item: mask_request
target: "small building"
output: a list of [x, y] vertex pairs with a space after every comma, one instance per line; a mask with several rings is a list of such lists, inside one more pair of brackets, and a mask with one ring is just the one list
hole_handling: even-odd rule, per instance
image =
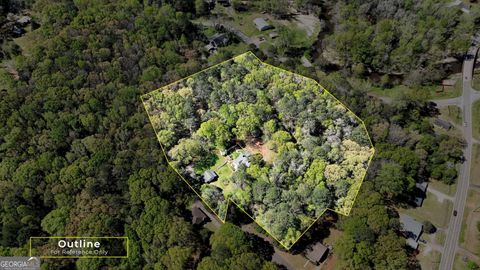
[[424, 199], [424, 197], [419, 196], [415, 196], [414, 201], [414, 202], [417, 207], [421, 207], [423, 203]]
[[205, 213], [198, 207], [195, 207], [195, 205], [192, 209], [192, 224], [196, 225], [201, 224], [207, 219], [207, 217]]
[[452, 124], [449, 123], [449, 122], [442, 119], [437, 118], [434, 120], [434, 124], [440, 127], [446, 129], [444, 130], [448, 130], [452, 128]]
[[224, 33], [218, 33], [214, 35], [209, 39], [209, 44], [210, 44], [215, 47], [220, 47], [228, 45], [229, 41], [229, 40], [228, 36]]
[[25, 26], [31, 22], [31, 17], [27, 16], [23, 16], [19, 18], [16, 22], [22, 26]]
[[260, 31], [264, 31], [275, 28], [267, 22], [264, 18], [256, 18], [255, 20], [254, 18], [254, 22], [256, 26], [256, 28]]
[[204, 172], [203, 177], [205, 183], [209, 183], [215, 181], [218, 177], [217, 173], [211, 170], [208, 170]]
[[325, 246], [319, 242], [316, 243], [316, 244], [307, 250], [305, 255], [308, 260], [309, 260], [316, 265], [319, 265], [325, 258], [329, 251], [329, 248]]
[[222, 5], [222, 6], [226, 7], [231, 5], [230, 0], [217, 0], [217, 3]]
[[232, 165], [233, 165], [235, 171], [236, 171], [241, 167], [239, 166], [243, 165], [247, 167], [250, 167], [250, 163], [248, 160], [249, 155], [250, 157], [250, 153], [247, 152], [243, 152], [236, 158], [232, 161]]
[[418, 249], [418, 241], [421, 235], [423, 228], [423, 224], [417, 221], [409, 216], [405, 215], [400, 215], [400, 218], [401, 230], [404, 234], [407, 239], [406, 244], [414, 249]]
[[277, 38], [279, 35], [278, 33], [274, 31], [275, 32], [271, 32], [269, 35], [270, 38], [273, 39]]
[[442, 80], [442, 86], [454, 86], [456, 82], [456, 80], [450, 79], [444, 79], [446, 80]]
[[416, 188], [420, 190], [421, 192], [426, 193], [428, 185], [428, 183], [426, 182], [420, 182], [422, 183], [417, 183], [415, 184]]

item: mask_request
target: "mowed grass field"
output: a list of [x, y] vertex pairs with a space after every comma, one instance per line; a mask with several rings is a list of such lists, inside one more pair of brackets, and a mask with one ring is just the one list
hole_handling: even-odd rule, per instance
[[472, 119], [473, 125], [472, 123], [473, 134], [474, 138], [475, 138], [480, 140], [480, 100], [477, 100], [477, 101], [473, 103], [472, 112]]
[[480, 224], [480, 201], [477, 199], [480, 198], [480, 191], [470, 189], [468, 193], [462, 224], [460, 236], [460, 245], [464, 248], [475, 254], [479, 255], [480, 249], [480, 233], [479, 229], [477, 225]]
[[424, 99], [444, 99], [453, 98], [457, 97], [461, 95], [462, 87], [462, 83], [461, 74], [454, 74], [449, 78], [456, 80], [455, 86], [447, 86], [443, 88], [441, 85], [434, 85], [411, 88], [407, 86], [403, 85], [398, 85], [388, 89], [384, 89], [377, 87], [373, 87], [370, 92], [375, 95], [387, 97], [392, 98], [398, 97], [404, 95]]
[[399, 209], [400, 213], [408, 215], [420, 222], [429, 221], [437, 227], [446, 228], [450, 219], [450, 213], [451, 215], [453, 205], [451, 201], [446, 199], [441, 202], [437, 199], [436, 194], [428, 193], [426, 198], [423, 203], [422, 207], [413, 208], [407, 209]]
[[448, 105], [450, 106], [442, 107], [440, 109], [441, 117], [446, 120], [454, 123], [458, 125], [462, 125], [462, 121], [463, 117], [461, 108], [457, 106], [453, 105]]

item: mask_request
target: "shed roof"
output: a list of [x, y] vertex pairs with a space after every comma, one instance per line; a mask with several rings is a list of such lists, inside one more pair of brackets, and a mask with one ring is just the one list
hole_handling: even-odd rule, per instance
[[325, 246], [319, 242], [316, 243], [316, 244], [309, 249], [306, 253], [306, 257], [312, 262], [316, 264], [318, 264], [324, 256], [327, 251], [328, 251], [328, 247]]
[[262, 31], [274, 28], [263, 18], [256, 18], [255, 17], [254, 22], [258, 30]]
[[203, 222], [204, 222], [207, 217], [205, 213], [199, 208], [197, 207], [193, 207], [192, 210], [192, 224], [199, 224]]
[[415, 187], [421, 190], [421, 191], [425, 193], [427, 189], [428, 185], [428, 183], [426, 182], [420, 182], [422, 183], [418, 183], [414, 184], [417, 186]]
[[437, 118], [434, 120], [434, 124], [443, 128], [447, 130], [449, 130], [452, 126], [449, 122], [442, 119]]
[[205, 182], [208, 183], [216, 179], [218, 175], [216, 174], [217, 173], [211, 170], [208, 170], [204, 172], [203, 177]]

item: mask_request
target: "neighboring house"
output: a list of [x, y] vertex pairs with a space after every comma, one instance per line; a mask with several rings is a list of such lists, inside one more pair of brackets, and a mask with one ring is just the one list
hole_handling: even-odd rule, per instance
[[452, 128], [452, 124], [451, 124], [447, 121], [437, 118], [434, 120], [434, 124], [440, 127], [446, 129], [444, 130], [448, 130]]
[[409, 216], [405, 215], [400, 215], [400, 217], [401, 231], [405, 234], [403, 235], [407, 238], [406, 243], [406, 244], [414, 249], [418, 249], [418, 241], [421, 235], [423, 227], [423, 224], [417, 221]]
[[275, 28], [269, 24], [264, 18], [256, 18], [255, 20], [254, 18], [254, 22], [256, 26], [256, 27], [259, 31], [263, 31]]
[[31, 18], [28, 16], [24, 16], [20, 17], [17, 21], [17, 23], [21, 25], [22, 26], [24, 26], [30, 23], [31, 22]]
[[418, 206], [416, 207], [421, 207], [426, 196], [427, 186], [428, 188], [428, 184], [427, 182], [423, 182], [421, 183], [416, 183], [416, 194], [414, 199], [414, 203]]
[[207, 218], [208, 218], [204, 212], [199, 208], [194, 206], [192, 209], [192, 224], [196, 225], [204, 223]]
[[279, 35], [277, 32], [271, 32], [269, 35], [270, 38], [273, 39], [277, 38]]
[[230, 6], [231, 2], [230, 4], [230, 0], [217, 0], [217, 3], [222, 5], [226, 7], [226, 6]]
[[205, 183], [209, 183], [215, 181], [218, 177], [217, 173], [213, 171], [209, 170], [208, 170], [204, 172], [203, 177]]
[[316, 244], [308, 249], [305, 254], [306, 258], [316, 265], [319, 265], [325, 258], [329, 251], [329, 248], [325, 246], [319, 242], [316, 243]]
[[209, 41], [210, 44], [216, 47], [220, 47], [228, 45], [229, 41], [229, 40], [228, 36], [224, 33], [217, 33], [210, 38]]
[[229, 40], [228, 36], [224, 33], [218, 33], [209, 38], [209, 44], [205, 46], [206, 50], [210, 52], [214, 52], [219, 47], [227, 46], [229, 42]]
[[248, 160], [249, 155], [250, 157], [250, 153], [248, 152], [242, 152], [237, 158], [232, 161], [232, 165], [235, 171], [236, 171], [241, 167], [239, 166], [243, 165], [247, 167], [250, 167], [250, 163]]

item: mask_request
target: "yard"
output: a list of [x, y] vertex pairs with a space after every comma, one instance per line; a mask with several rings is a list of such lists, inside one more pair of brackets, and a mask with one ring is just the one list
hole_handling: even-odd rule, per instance
[[480, 139], [480, 100], [477, 101], [473, 103], [472, 112], [472, 123], [473, 135], [476, 139]]
[[424, 245], [420, 245], [419, 248], [419, 254], [417, 257], [421, 266], [421, 270], [436, 270], [438, 269], [441, 258], [441, 253], [435, 250], [430, 249]]
[[441, 117], [448, 121], [452, 122], [457, 125], [462, 125], [462, 110], [458, 106], [452, 105], [448, 105], [450, 106], [442, 107], [440, 109]]
[[464, 213], [461, 232], [460, 237], [460, 245], [464, 248], [475, 254], [479, 255], [480, 247], [480, 234], [479, 230], [480, 226], [480, 203], [478, 199], [480, 195], [480, 191], [478, 191], [471, 189], [468, 194], [466, 206]]
[[407, 86], [403, 85], [398, 85], [388, 89], [384, 89], [377, 87], [373, 87], [370, 92], [375, 95], [393, 98], [401, 96], [402, 94], [423, 99], [445, 99], [457, 97], [461, 95], [462, 85], [461, 74], [455, 74], [450, 77], [450, 79], [454, 79], [457, 81], [453, 87], [446, 86], [442, 91], [442, 86], [440, 85], [423, 86], [415, 88], [411, 88]]
[[457, 184], [455, 183], [451, 185], [448, 185], [440, 181], [434, 180], [430, 180], [429, 182], [429, 186], [445, 194], [450, 196], [454, 196], [456, 192], [456, 188]]
[[420, 222], [426, 221], [428, 220], [438, 228], [446, 228], [449, 221], [452, 210], [452, 202], [446, 199], [441, 202], [440, 203], [435, 194], [429, 193], [423, 203], [422, 207], [405, 209], [399, 209], [400, 213], [408, 215], [414, 218]]
[[480, 144], [474, 144], [473, 146], [472, 159], [471, 173], [470, 178], [470, 182], [471, 184], [480, 185]]
[[475, 69], [472, 83], [473, 88], [480, 91], [480, 70]]

